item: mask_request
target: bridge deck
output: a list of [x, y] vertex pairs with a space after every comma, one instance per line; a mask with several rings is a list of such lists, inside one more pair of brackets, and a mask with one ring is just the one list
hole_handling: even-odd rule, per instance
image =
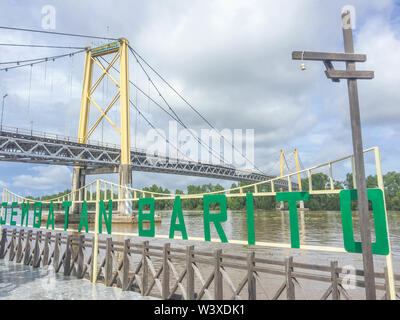
[[[46, 134], [37, 135], [29, 132], [23, 132], [16, 130], [10, 131], [3, 129], [0, 133], [0, 161], [23, 162], [46, 164], [50, 165], [81, 166], [94, 173], [101, 168], [108, 168], [109, 172], [115, 172], [120, 164], [120, 150], [117, 145], [103, 144], [83, 144], [75, 142], [73, 138]], [[275, 177], [260, 173], [237, 169], [232, 166], [211, 164], [172, 158], [166, 156], [154, 154], [149, 154], [142, 150], [136, 149], [131, 152], [131, 162], [132, 170], [139, 171], [195, 176], [237, 181], [250, 182], [258, 182], [268, 180]], [[287, 189], [289, 183], [285, 180], [276, 180], [275, 186]], [[292, 183], [293, 188], [297, 189], [297, 183]]]

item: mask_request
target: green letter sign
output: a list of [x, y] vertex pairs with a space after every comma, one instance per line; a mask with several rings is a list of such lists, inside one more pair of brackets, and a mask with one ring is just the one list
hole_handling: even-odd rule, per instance
[[[188, 238], [186, 229], [183, 215], [182, 208], [181, 200], [179, 196], [176, 196], [174, 202], [173, 209], [171, 217], [170, 228], [169, 238], [172, 239], [174, 238], [175, 231], [179, 231], [182, 235], [182, 239], [187, 240]], [[176, 218], [178, 218], [179, 222], [180, 223], [176, 223]]]
[[[139, 236], [144, 237], [154, 237], [155, 235], [155, 222], [154, 218], [155, 212], [155, 202], [154, 198], [141, 198], [140, 197], [138, 207], [139, 205], [138, 212], [139, 210], [138, 217], [138, 222]], [[149, 221], [150, 225], [150, 228], [146, 230], [143, 229], [143, 221]], [[147, 213], [143, 213], [143, 209], [144, 205], [148, 205], [151, 212]]]
[[[210, 222], [213, 222], [218, 234], [220, 238], [222, 243], [227, 243], [228, 241], [224, 231], [221, 225], [221, 222], [225, 222], [227, 219], [227, 201], [226, 196], [222, 194], [223, 195], [204, 195], [203, 199], [204, 229], [205, 241], [211, 241], [210, 228]], [[220, 213], [216, 214], [210, 214], [210, 203], [219, 203], [220, 207]]]
[[107, 215], [104, 202], [103, 200], [100, 200], [99, 224], [98, 229], [99, 227], [99, 232], [101, 235], [102, 231], [102, 220], [104, 216], [104, 219], [107, 230], [107, 232], [110, 236], [112, 229], [112, 200], [109, 200], [108, 208], [109, 214], [108, 212], [108, 218]]
[[34, 211], [33, 224], [33, 228], [39, 228], [41, 227], [41, 223], [42, 207], [42, 202], [35, 202], [34, 205]]
[[290, 222], [291, 246], [293, 248], [300, 248], [299, 226], [298, 224], [297, 201], [304, 201], [309, 200], [309, 192], [282, 192], [276, 194], [276, 201], [288, 201], [289, 208]]
[[[386, 217], [384, 205], [383, 193], [381, 189], [368, 189], [367, 192], [368, 199], [372, 202], [373, 213], [375, 229], [376, 242], [372, 244], [372, 248], [373, 254], [384, 255], [389, 255], [389, 247]], [[354, 190], [342, 190], [340, 193], [340, 203], [342, 223], [344, 244], [346, 251], [354, 253], [362, 253], [362, 247], [361, 242], [355, 242], [354, 237], [351, 208], [351, 200], [357, 200], [357, 190], [353, 189]]]

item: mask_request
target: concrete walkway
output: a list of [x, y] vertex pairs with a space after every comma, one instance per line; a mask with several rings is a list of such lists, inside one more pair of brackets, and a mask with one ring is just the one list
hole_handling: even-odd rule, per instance
[[105, 287], [103, 284], [92, 284], [87, 280], [83, 280], [72, 277], [66, 277], [61, 274], [55, 274], [51, 265], [46, 271], [40, 268], [36, 269], [22, 264], [18, 264], [4, 260], [0, 260], [0, 299], [3, 300], [152, 300], [155, 298], [147, 297], [142, 297], [139, 293], [133, 292], [124, 292], [118, 288]]

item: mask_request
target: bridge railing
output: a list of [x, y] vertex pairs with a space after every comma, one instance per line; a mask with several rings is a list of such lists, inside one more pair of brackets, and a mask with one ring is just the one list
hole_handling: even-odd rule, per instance
[[[11, 134], [15, 134], [29, 136], [31, 137], [56, 140], [74, 143], [79, 143], [83, 144], [83, 141], [79, 141], [79, 138], [65, 135], [34, 130], [30, 129], [26, 129], [8, 126], [0, 126], [0, 132]], [[131, 151], [140, 154], [145, 154], [147, 158], [151, 161], [161, 161], [185, 164], [191, 164], [195, 163], [198, 164], [199, 162], [194, 160], [187, 157], [179, 158], [174, 158], [169, 156], [165, 154], [161, 154], [157, 152], [150, 152], [144, 149], [131, 146]], [[89, 140], [83, 145], [107, 148], [111, 149], [120, 150], [120, 145], [96, 140]], [[223, 166], [227, 168], [236, 169], [233, 165], [224, 163]], [[248, 174], [254, 172], [252, 171], [248, 172]]]

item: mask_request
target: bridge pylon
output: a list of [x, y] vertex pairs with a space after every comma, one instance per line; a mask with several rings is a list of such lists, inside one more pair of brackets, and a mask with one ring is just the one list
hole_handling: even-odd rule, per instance
[[[80, 116], [78, 134], [78, 143], [87, 144], [88, 140], [103, 119], [106, 119], [120, 135], [121, 139], [121, 152], [119, 170], [119, 185], [127, 186], [131, 186], [132, 181], [130, 141], [129, 82], [129, 56], [128, 52], [129, 44], [128, 39], [121, 38], [117, 41], [98, 47], [92, 48], [88, 48], [86, 52], [82, 94]], [[92, 96], [105, 77], [109, 77], [115, 84], [118, 89], [116, 94], [107, 107], [103, 110]], [[85, 168], [77, 166], [73, 169], [72, 187], [73, 195], [76, 200], [83, 199], [82, 190], [77, 191], [85, 185]], [[119, 128], [108, 116], [108, 111], [120, 100], [120, 116], [121, 122]], [[89, 117], [91, 104], [101, 113], [90, 129], [89, 126]], [[116, 64], [119, 59], [119, 82], [109, 73], [110, 69]], [[111, 61], [106, 66], [99, 62], [96, 58], [112, 54], [114, 55]], [[101, 75], [93, 84], [93, 70], [96, 65], [100, 68]], [[118, 202], [118, 209], [119, 213], [127, 213], [126, 202]], [[80, 211], [80, 205], [76, 205], [72, 207], [72, 212], [76, 213]], [[119, 196], [125, 198], [119, 191]]]
[[[299, 159], [298, 152], [297, 148], [292, 151], [287, 151], [281, 150], [280, 157], [280, 173], [282, 177], [284, 175], [284, 171], [285, 163], [289, 175], [290, 172], [291, 174], [291, 171], [286, 160], [285, 155], [286, 154], [290, 154], [294, 155], [296, 166], [296, 171], [299, 172], [300, 170]], [[302, 191], [302, 186], [300, 174], [298, 173], [297, 175], [299, 191]], [[304, 210], [304, 201], [300, 201], [300, 208]], [[284, 210], [284, 204], [282, 201], [280, 204], [280, 210]], [[282, 189], [281, 187], [281, 191], [283, 191]]]

